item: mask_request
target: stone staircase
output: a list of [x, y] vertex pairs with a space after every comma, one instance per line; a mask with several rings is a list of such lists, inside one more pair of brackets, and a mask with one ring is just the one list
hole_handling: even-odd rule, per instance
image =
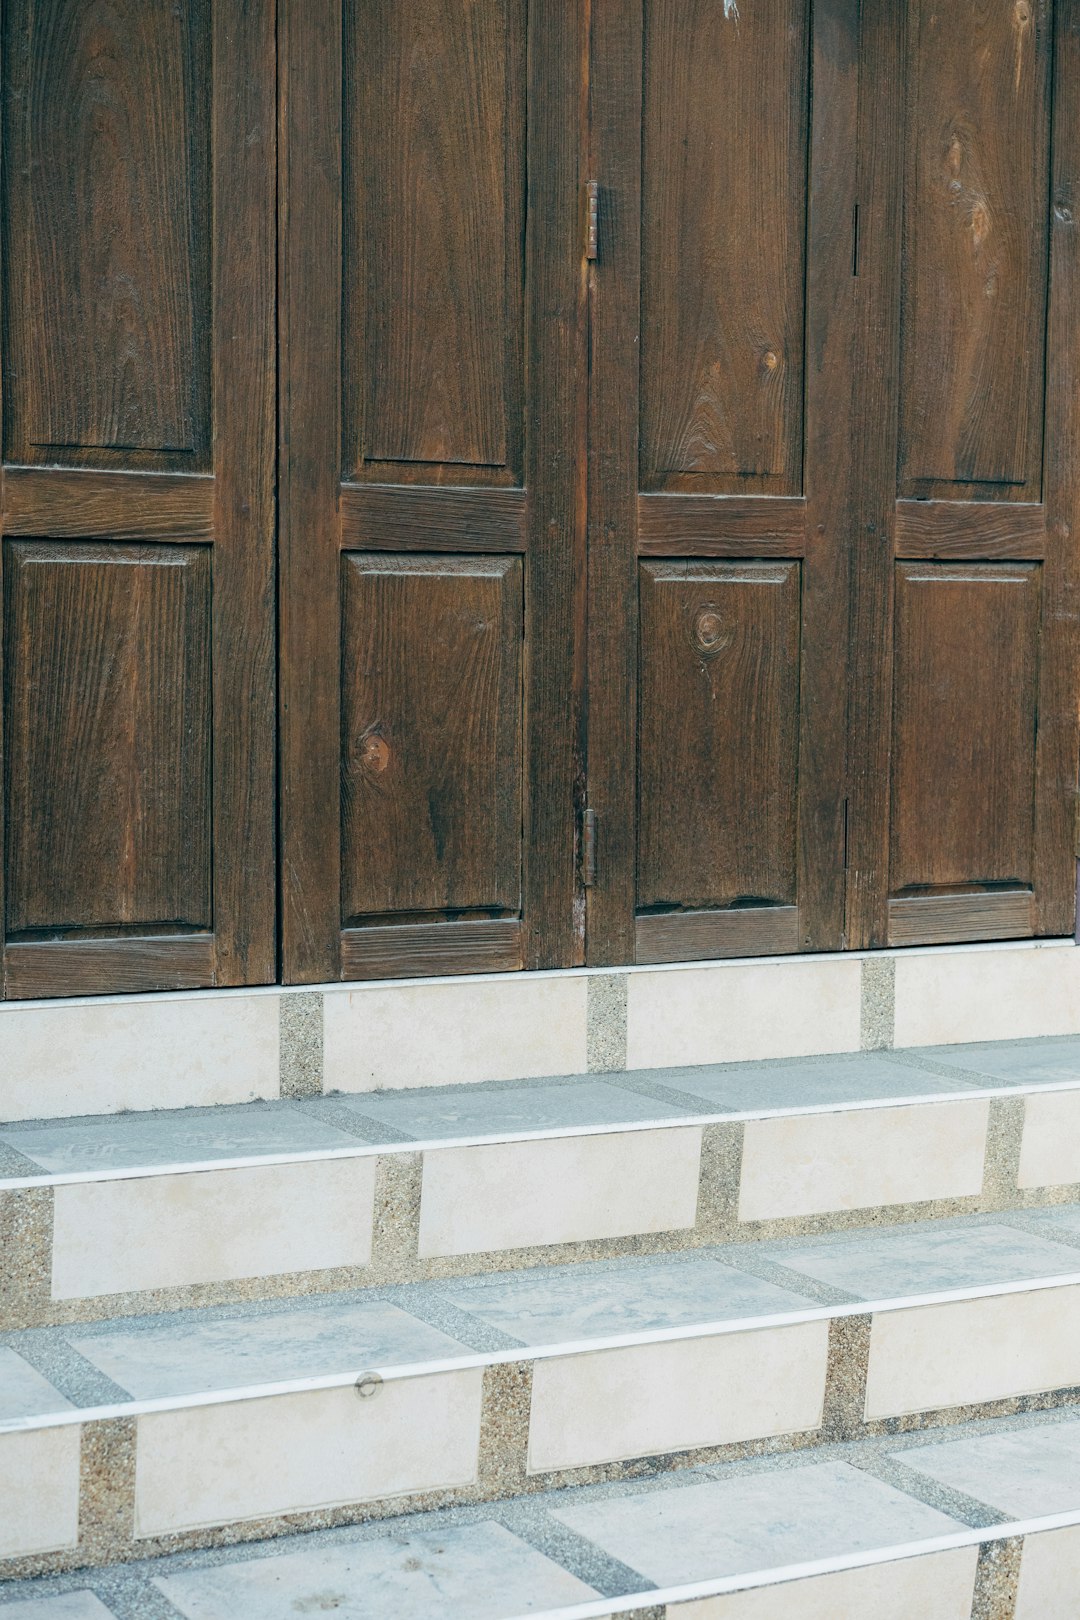
[[[283, 1620], [331, 1611], [351, 1620], [590, 1620], [619, 1615], [680, 1620], [1057, 1620], [1080, 1610], [1080, 1035], [1053, 1036], [496, 1079], [336, 1090], [334, 1065], [269, 1099], [10, 1121], [0, 1137], [0, 1620]], [[57, 1065], [82, 1062], [57, 1044]]]

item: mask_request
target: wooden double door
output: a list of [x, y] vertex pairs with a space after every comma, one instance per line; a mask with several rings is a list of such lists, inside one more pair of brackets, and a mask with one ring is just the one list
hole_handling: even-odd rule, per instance
[[241, 0], [3, 0], [3, 985], [10, 996], [653, 961], [1071, 933], [1074, 919], [1080, 511], [1080, 0], [888, 0], [574, 0], [278, 0], [278, 9]]

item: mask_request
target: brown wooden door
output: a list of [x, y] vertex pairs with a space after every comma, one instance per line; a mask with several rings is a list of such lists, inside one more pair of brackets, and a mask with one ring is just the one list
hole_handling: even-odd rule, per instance
[[4, 0], [2, 165], [3, 399], [2, 535], [4, 788], [0, 818], [4, 991], [10, 997], [269, 981], [274, 975], [274, 46], [272, 8], [223, 0]]
[[588, 957], [593, 962], [653, 961], [1072, 932], [1076, 763], [1080, 340], [1076, 261], [1080, 6], [1069, 0], [965, 0], [860, 6], [853, 0], [593, 0], [593, 165], [601, 183], [598, 257], [592, 280], [589, 524], [588, 798], [596, 818], [596, 881], [588, 901]]
[[284, 973], [291, 982], [567, 964], [580, 959], [574, 842], [579, 749], [575, 654], [583, 599], [584, 402], [580, 139], [584, 110], [585, 7], [492, 0], [285, 0], [281, 32], [284, 97], [281, 420], [282, 882]]

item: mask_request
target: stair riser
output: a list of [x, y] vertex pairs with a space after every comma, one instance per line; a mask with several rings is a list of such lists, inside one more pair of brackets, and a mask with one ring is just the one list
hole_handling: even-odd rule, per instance
[[866, 1223], [870, 1212], [889, 1222], [1032, 1206], [1080, 1197], [1080, 1090], [879, 1107], [698, 1126], [662, 1126], [565, 1137], [178, 1173], [168, 1170], [132, 1177], [0, 1190], [0, 1309], [6, 1327], [28, 1327], [318, 1290], [384, 1285], [530, 1265], [806, 1234]]
[[1080, 1032], [1080, 954], [1063, 941], [830, 957], [806, 956], [613, 971], [522, 974], [289, 990], [195, 992], [0, 1006], [0, 1121], [320, 1095], [338, 1088], [348, 1092], [755, 1059]]
[[110, 1417], [0, 1434], [0, 1575], [28, 1574], [337, 1523], [638, 1474], [644, 1467], [675, 1467], [1080, 1402], [1080, 1283], [766, 1327], [542, 1357], [387, 1379], [366, 1399], [351, 1384]]

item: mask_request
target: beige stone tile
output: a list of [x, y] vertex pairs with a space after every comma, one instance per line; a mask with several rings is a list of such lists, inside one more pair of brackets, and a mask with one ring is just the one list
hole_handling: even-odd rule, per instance
[[52, 1295], [54, 1299], [86, 1298], [131, 1291], [367, 1264], [371, 1251], [376, 1158], [364, 1157], [63, 1185], [55, 1189]]
[[1023, 1189], [1080, 1182], [1080, 1091], [1029, 1094], [1024, 1100], [1024, 1121], [1019, 1168], [1018, 1185]]
[[471, 1368], [452, 1373], [385, 1382], [366, 1400], [352, 1386], [145, 1415], [138, 1419], [135, 1534], [142, 1537], [466, 1484], [477, 1478], [483, 1369]]
[[7, 1121], [120, 1111], [231, 1103], [278, 1096], [278, 1008], [275, 996], [208, 995], [188, 998], [115, 1000], [106, 1003], [0, 1008], [0, 1120]]
[[534, 1365], [528, 1465], [531, 1472], [577, 1467], [817, 1428], [821, 1423], [828, 1352], [828, 1323], [821, 1321], [780, 1328], [610, 1349], [587, 1354], [538, 1360]]
[[374, 985], [327, 991], [324, 1001], [324, 1082], [326, 1089], [353, 1091], [581, 1073], [587, 1069], [586, 1032], [587, 978], [582, 975], [511, 975], [498, 978], [386, 986]]
[[81, 1427], [77, 1424], [0, 1435], [0, 1557], [9, 1558], [75, 1547], [78, 1536], [79, 1483]]
[[1077, 1615], [1080, 1611], [1080, 1525], [1062, 1529], [1024, 1537], [1014, 1620], [1053, 1620]]
[[860, 1042], [861, 998], [861, 964], [857, 959], [803, 958], [780, 961], [721, 963], [705, 967], [630, 973], [627, 986], [627, 1065], [633, 1069], [858, 1050]]
[[[668, 1620], [869, 1620], [965, 1620], [969, 1618], [973, 1597], [978, 1548], [964, 1547], [913, 1558], [843, 1571], [667, 1607]], [[1044, 1609], [1039, 1620], [1048, 1620], [1049, 1615], [1068, 1611]]]
[[702, 1135], [700, 1128], [678, 1127], [433, 1150], [424, 1155], [419, 1248], [421, 1259], [686, 1229], [695, 1223]]
[[739, 1203], [739, 1219], [747, 1221], [865, 1208], [979, 1194], [982, 1185], [989, 1102], [975, 1099], [968, 1101], [856, 1110], [748, 1121], [745, 1128]]
[[894, 1042], [897, 1047], [1080, 1033], [1080, 950], [1052, 945], [1041, 947], [1008, 947], [950, 950], [911, 955], [901, 953], [896, 957]]
[[872, 1324], [865, 1415], [869, 1420], [1080, 1385], [1080, 1286], [1069, 1285], [875, 1314]]

